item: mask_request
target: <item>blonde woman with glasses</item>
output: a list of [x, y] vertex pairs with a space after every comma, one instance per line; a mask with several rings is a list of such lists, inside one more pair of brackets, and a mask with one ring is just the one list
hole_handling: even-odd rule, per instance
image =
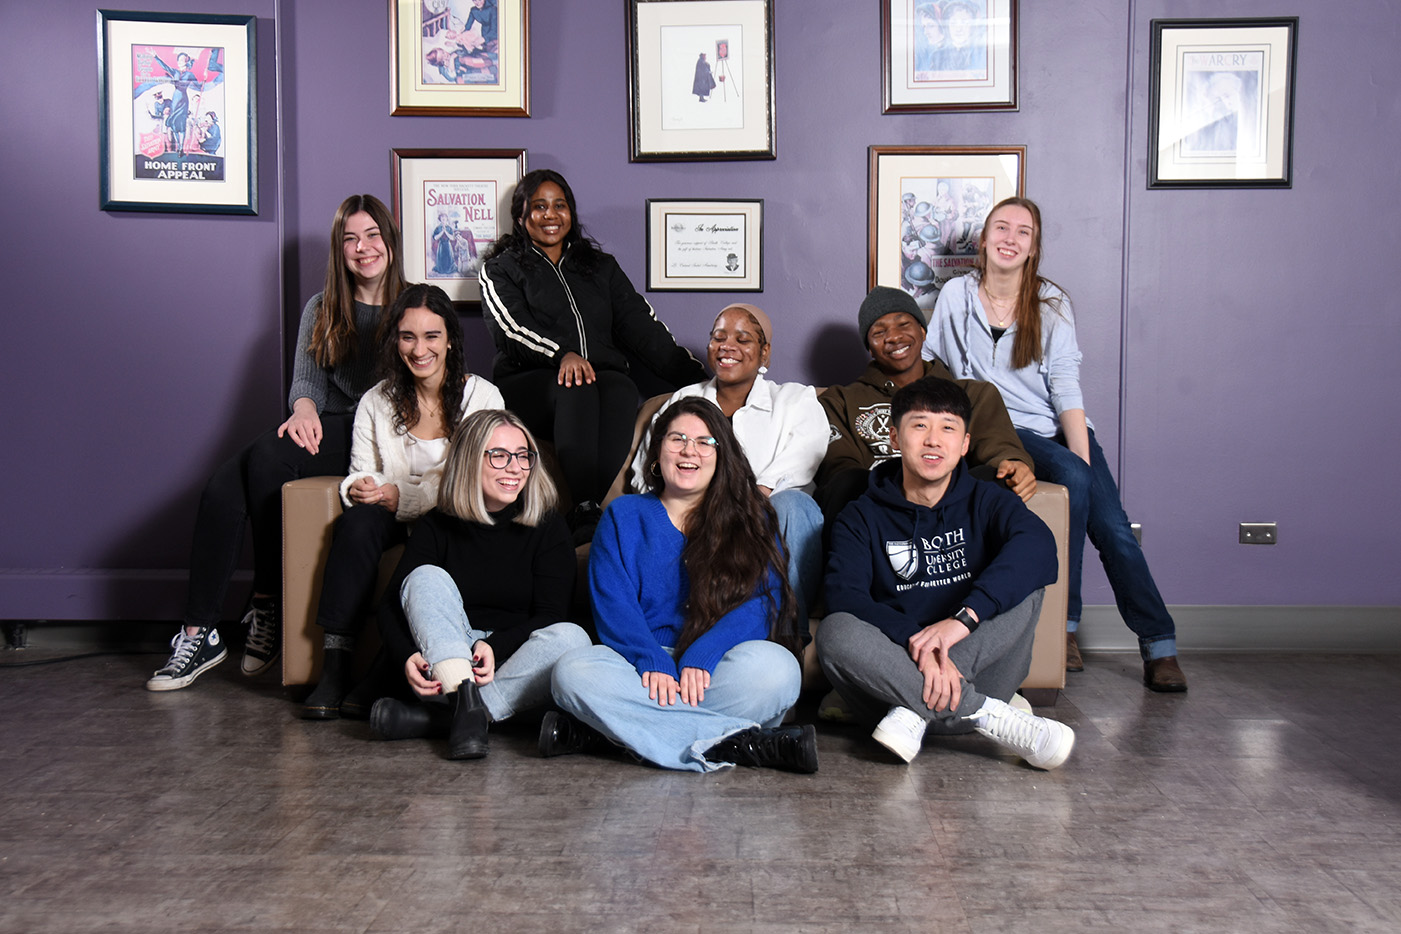
[[567, 526], [555, 509], [558, 495], [547, 472], [539, 468], [538, 447], [522, 420], [506, 410], [482, 410], [465, 419], [452, 437], [436, 507], [419, 521], [386, 595], [380, 626], [387, 649], [401, 666], [411, 690], [424, 702], [414, 706], [389, 697], [376, 702], [371, 713], [371, 729], [383, 739], [397, 739], [447, 734], [449, 759], [478, 759], [488, 754], [488, 724], [550, 703], [550, 674], [559, 656], [592, 643], [585, 629], [565, 621], [574, 580], [576, 560]]

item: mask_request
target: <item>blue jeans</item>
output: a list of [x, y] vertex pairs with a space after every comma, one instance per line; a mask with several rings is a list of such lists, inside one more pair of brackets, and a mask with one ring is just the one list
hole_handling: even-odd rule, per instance
[[[474, 628], [468, 620], [458, 588], [450, 575], [440, 567], [426, 565], [418, 567], [406, 577], [400, 591], [403, 609], [421, 653], [431, 665], [449, 659], [471, 659], [475, 643], [491, 636], [491, 631]], [[570, 622], [560, 622], [534, 631], [522, 646], [503, 662], [499, 660], [493, 680], [480, 688], [481, 696], [493, 721], [504, 720], [522, 710], [549, 706], [550, 700], [550, 676], [557, 660], [569, 651], [591, 645], [590, 636], [580, 627]]]
[[796, 626], [804, 644], [809, 637], [809, 611], [816, 598], [821, 579], [823, 562], [822, 547], [823, 514], [812, 496], [798, 489], [791, 489], [774, 493], [769, 499], [777, 514], [781, 534], [789, 553], [787, 576], [797, 602]]
[[1159, 593], [1120, 500], [1118, 489], [1092, 429], [1088, 431], [1091, 459], [1089, 466], [1065, 446], [1063, 433], [1049, 439], [1019, 428], [1016, 433], [1035, 462], [1037, 479], [1067, 486], [1069, 497], [1069, 597], [1067, 629], [1072, 632], [1078, 627], [1082, 611], [1081, 581], [1086, 534], [1099, 553], [1121, 616], [1138, 638], [1143, 660], [1176, 655], [1175, 625]]
[[774, 642], [754, 640], [739, 643], [730, 649], [716, 665], [703, 700], [696, 708], [681, 702], [663, 707], [649, 697], [636, 668], [610, 647], [597, 645], [570, 652], [555, 665], [552, 696], [562, 709], [643, 758], [664, 768], [695, 771], [715, 771], [732, 763], [708, 761], [703, 754], [726, 736], [754, 727], [778, 727], [798, 696], [802, 672], [793, 654]]

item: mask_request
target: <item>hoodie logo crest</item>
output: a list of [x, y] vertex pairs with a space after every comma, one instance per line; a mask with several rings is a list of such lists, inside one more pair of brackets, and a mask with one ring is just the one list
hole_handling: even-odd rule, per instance
[[919, 567], [919, 551], [913, 539], [904, 541], [885, 541], [885, 550], [893, 571], [903, 580], [909, 581], [916, 573]]

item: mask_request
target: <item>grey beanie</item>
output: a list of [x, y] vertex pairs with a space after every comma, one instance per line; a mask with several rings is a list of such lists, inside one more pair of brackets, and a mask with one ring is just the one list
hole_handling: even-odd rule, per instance
[[904, 312], [910, 315], [923, 327], [925, 319], [914, 298], [902, 289], [877, 285], [863, 301], [858, 312], [858, 327], [865, 347], [869, 350], [868, 332], [877, 320], [887, 314], [898, 312]]

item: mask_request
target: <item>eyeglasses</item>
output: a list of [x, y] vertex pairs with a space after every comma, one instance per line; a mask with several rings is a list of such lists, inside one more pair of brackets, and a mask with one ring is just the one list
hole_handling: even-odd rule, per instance
[[672, 453], [683, 453], [691, 443], [695, 444], [698, 456], [712, 456], [718, 447], [718, 443], [715, 438], [708, 436], [693, 438], [681, 432], [668, 432], [664, 437], [665, 448]]
[[530, 450], [522, 450], [514, 452], [499, 448], [493, 448], [485, 451], [484, 456], [493, 469], [506, 469], [513, 459], [518, 461], [519, 469], [526, 471], [532, 469], [538, 458], [537, 452]]

